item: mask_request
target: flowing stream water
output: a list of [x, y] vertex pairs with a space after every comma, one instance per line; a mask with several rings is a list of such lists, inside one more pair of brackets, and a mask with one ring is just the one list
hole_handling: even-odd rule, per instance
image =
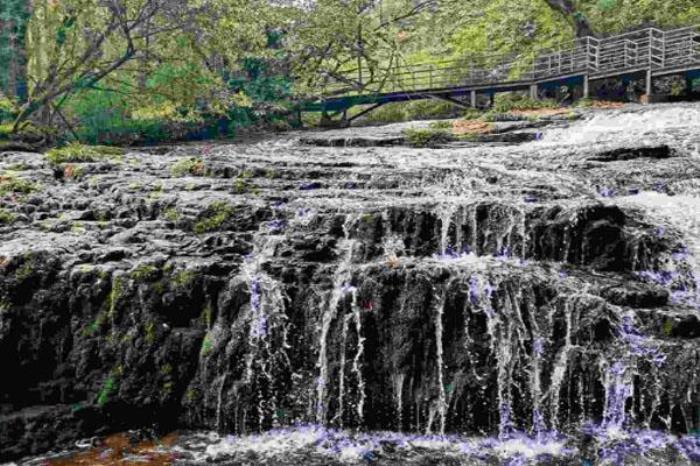
[[[700, 332], [700, 104], [674, 104], [585, 113], [581, 120], [546, 129], [539, 140], [517, 145], [419, 149], [400, 147], [313, 147], [300, 144], [296, 135], [244, 146], [219, 146], [210, 153], [213, 163], [233, 158], [253, 172], [262, 192], [254, 202], [271, 213], [254, 234], [252, 250], [230, 279], [229, 288], [248, 298], [236, 302], [235, 318], [215, 318], [207, 332], [208, 349], [200, 357], [219, 361], [196, 369], [195, 382], [212, 389], [213, 422], [201, 410], [208, 400], [187, 405], [188, 418], [212, 428], [184, 431], [176, 443], [155, 448], [186, 464], [511, 464], [691, 464], [700, 460]], [[391, 129], [359, 128], [320, 134], [323, 138], [383, 135]]]

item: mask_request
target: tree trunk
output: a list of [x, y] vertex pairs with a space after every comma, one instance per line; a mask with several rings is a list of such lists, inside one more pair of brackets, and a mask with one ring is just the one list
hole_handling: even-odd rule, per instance
[[586, 18], [581, 12], [577, 11], [572, 0], [545, 0], [549, 7], [563, 15], [567, 20], [573, 23], [576, 37], [595, 36], [594, 32], [590, 24]]

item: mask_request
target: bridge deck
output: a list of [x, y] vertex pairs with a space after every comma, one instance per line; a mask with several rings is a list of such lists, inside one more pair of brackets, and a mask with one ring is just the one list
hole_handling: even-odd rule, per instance
[[363, 80], [361, 69], [327, 75], [319, 89], [320, 99], [304, 104], [303, 111], [341, 111], [357, 105], [378, 104], [429, 98], [448, 98], [472, 95], [476, 92], [492, 93], [526, 89], [546, 83], [576, 83], [649, 71], [649, 78], [700, 69], [700, 25], [671, 30], [648, 28], [601, 39], [585, 37], [546, 51], [528, 56], [505, 57], [483, 56], [474, 59], [405, 66], [373, 71], [372, 80]]

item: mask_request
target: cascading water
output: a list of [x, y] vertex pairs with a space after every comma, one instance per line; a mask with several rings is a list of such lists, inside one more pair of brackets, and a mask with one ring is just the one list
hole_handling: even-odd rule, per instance
[[[191, 377], [182, 381], [182, 424], [195, 431], [182, 436], [176, 450], [191, 462], [276, 461], [280, 464], [363, 464], [389, 459], [397, 464], [423, 464], [429, 460], [471, 464], [615, 463], [643, 461], [685, 465], [698, 460], [700, 447], [692, 432], [700, 427], [699, 266], [700, 248], [700, 105], [683, 104], [592, 113], [562, 129], [545, 129], [541, 140], [515, 146], [480, 146], [448, 149], [368, 148], [312, 148], [288, 140], [222, 148], [207, 161], [222, 174], [217, 194], [234, 192], [231, 224], [206, 235], [196, 253], [217, 248], [217, 280], [205, 281], [211, 314]], [[189, 189], [178, 207], [185, 213], [200, 193]], [[241, 179], [256, 187], [241, 195]], [[221, 434], [201, 434], [204, 429], [217, 429]], [[230, 170], [233, 152], [238, 173]]]

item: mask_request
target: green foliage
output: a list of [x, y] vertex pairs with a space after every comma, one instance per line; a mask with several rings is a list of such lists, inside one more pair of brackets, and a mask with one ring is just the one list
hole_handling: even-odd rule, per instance
[[409, 145], [416, 148], [435, 147], [457, 140], [450, 132], [437, 129], [419, 129], [409, 128], [403, 131]]
[[177, 209], [173, 207], [168, 209], [163, 212], [163, 218], [164, 218], [169, 221], [174, 222], [178, 221], [180, 217], [180, 215]]
[[13, 124], [9, 123], [5, 124], [0, 123], [0, 140], [4, 140], [9, 139], [12, 133], [13, 128]]
[[31, 262], [29, 258], [27, 258], [22, 266], [18, 268], [15, 272], [15, 277], [17, 281], [21, 283], [25, 281], [33, 275], [34, 269]]
[[201, 317], [203, 321], [207, 328], [211, 328], [213, 316], [212, 315], [212, 309], [210, 305], [207, 305], [202, 312], [202, 313]]
[[664, 335], [668, 337], [672, 336], [673, 328], [673, 321], [670, 319], [665, 319], [662, 326], [662, 330]]
[[444, 120], [442, 121], [438, 121], [432, 122], [429, 124], [429, 128], [434, 129], [443, 129], [441, 130], [451, 129], [453, 125], [451, 120]]
[[49, 150], [46, 154], [46, 158], [51, 164], [56, 165], [66, 163], [87, 163], [108, 160], [114, 161], [120, 159], [118, 158], [126, 152], [121, 148], [105, 146], [92, 146], [76, 143], [72, 143], [62, 147]]
[[176, 273], [172, 278], [171, 283], [174, 289], [184, 289], [194, 282], [196, 278], [196, 274], [194, 271], [182, 270]]
[[494, 101], [493, 112], [504, 114], [516, 110], [531, 110], [547, 108], [555, 108], [560, 106], [556, 101], [549, 99], [533, 99], [518, 93], [504, 93], [496, 95]]
[[9, 225], [15, 222], [15, 215], [8, 211], [4, 209], [0, 209], [0, 225]]
[[[7, 97], [0, 92], [0, 123], [6, 121], [13, 120], [17, 113], [17, 108], [15, 103]], [[0, 138], [1, 136], [2, 130], [0, 130]], [[11, 128], [12, 128], [12, 125], [7, 125]]]
[[[416, 100], [416, 101], [389, 103], [371, 112], [364, 117], [364, 121], [376, 123], [399, 122], [426, 119], [433, 119], [455, 117], [459, 116], [461, 111], [460, 108], [446, 102], [434, 100]], [[348, 112], [350, 116], [362, 110], [359, 107]]]
[[465, 120], [474, 120], [478, 119], [485, 113], [477, 109], [468, 109], [463, 113], [462, 118]]
[[156, 279], [158, 275], [158, 270], [155, 266], [148, 264], [140, 264], [131, 272], [131, 276], [135, 281], [140, 282], [145, 282], [152, 281]]
[[104, 381], [102, 387], [97, 396], [96, 401], [98, 406], [102, 407], [109, 401], [110, 397], [117, 388], [117, 383], [116, 379], [113, 375], [109, 375]]
[[149, 321], [145, 324], [144, 328], [145, 334], [145, 340], [148, 344], [152, 344], [155, 342], [156, 338], [156, 326], [154, 322], [153, 321]]
[[204, 162], [200, 159], [195, 157], [178, 160], [171, 168], [171, 173], [174, 177], [197, 176], [203, 176], [205, 173], [205, 169]]
[[201, 348], [200, 353], [201, 356], [206, 356], [211, 353], [211, 352], [213, 348], [213, 341], [209, 333], [207, 333], [203, 339]]
[[594, 100], [590, 98], [583, 98], [579, 99], [573, 103], [573, 107], [582, 108], [588, 108], [593, 106], [594, 102]]
[[224, 222], [234, 213], [234, 208], [224, 201], [218, 201], [209, 205], [206, 210], [195, 225], [193, 229], [195, 233], [200, 234], [215, 230], [221, 227]]
[[118, 302], [124, 294], [124, 285], [121, 276], [114, 276], [112, 280], [112, 285], [110, 293], [107, 299], [108, 315], [113, 318], [116, 312], [116, 307]]
[[4, 174], [0, 174], [0, 196], [4, 196], [10, 194], [28, 194], [38, 190], [38, 186], [31, 182], [17, 177], [13, 174], [9, 172], [5, 172]]

